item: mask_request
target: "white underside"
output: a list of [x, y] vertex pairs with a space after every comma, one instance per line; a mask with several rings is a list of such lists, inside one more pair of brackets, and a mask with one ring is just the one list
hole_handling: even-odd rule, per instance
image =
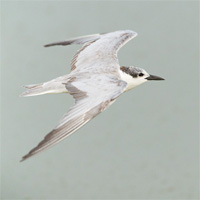
[[[45, 94], [50, 93], [66, 93], [68, 92], [64, 84], [62, 84], [67, 82], [68, 75], [64, 75], [64, 76], [59, 77], [50, 81], [44, 83], [32, 85], [26, 86], [27, 90], [20, 96], [32, 96]], [[120, 70], [120, 74], [121, 80], [122, 80], [128, 83], [128, 85], [125, 91], [125, 92], [130, 90], [134, 88], [147, 81], [144, 77], [140, 77], [134, 78], [130, 75]]]

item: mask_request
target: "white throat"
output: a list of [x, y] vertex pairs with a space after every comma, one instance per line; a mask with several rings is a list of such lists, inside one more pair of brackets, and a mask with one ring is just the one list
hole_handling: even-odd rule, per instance
[[138, 78], [134, 78], [130, 75], [120, 70], [120, 75], [122, 80], [126, 82], [127, 82], [128, 85], [125, 91], [131, 90], [132, 89], [147, 81], [146, 79]]

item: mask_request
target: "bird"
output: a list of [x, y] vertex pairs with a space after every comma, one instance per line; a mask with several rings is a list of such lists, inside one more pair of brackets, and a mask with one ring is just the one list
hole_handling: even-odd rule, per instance
[[87, 35], [45, 45], [43, 47], [50, 47], [58, 45], [74, 45], [72, 44], [82, 45], [81, 49], [75, 54], [71, 62], [71, 69], [70, 73], [46, 82], [42, 83], [24, 86], [27, 90], [20, 95], [24, 97], [53, 93], [67, 93], [73, 96], [75, 102], [74, 104], [61, 119], [56, 127], [51, 132], [47, 134], [41, 142], [27, 154], [21, 158], [21, 162], [55, 145], [76, 131], [114, 103], [121, 94], [130, 90], [148, 81], [155, 80], [164, 80], [164, 78], [147, 73], [144, 69], [132, 66], [120, 66], [117, 54], [120, 48], [132, 39], [138, 36], [136, 32], [129, 30], [119, 30], [117, 31], [99, 34]]

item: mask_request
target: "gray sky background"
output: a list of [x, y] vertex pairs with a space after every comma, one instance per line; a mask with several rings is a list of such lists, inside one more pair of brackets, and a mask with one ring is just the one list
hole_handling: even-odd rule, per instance
[[[199, 57], [199, 3], [195, 1], [100, 1], [93, 2], [88, 1], [1, 1], [1, 8], [1, 137], [2, 141], [1, 150], [1, 199], [129, 199], [198, 199], [199, 195], [199, 152], [199, 121], [198, 117]], [[128, 29], [138, 32], [138, 36], [121, 49], [118, 55], [121, 65], [127, 66], [131, 65], [143, 68], [148, 72], [166, 78], [161, 82], [151, 82], [144, 84], [121, 96], [111, 107], [67, 139], [50, 149], [20, 164], [19, 160], [43, 138], [56, 124], [62, 116], [73, 103], [72, 97], [66, 94], [48, 95], [25, 98], [18, 97], [24, 90], [22, 85], [44, 82], [69, 72], [71, 58], [80, 47], [76, 46], [44, 48], [44, 44], [82, 35], [114, 31]]]

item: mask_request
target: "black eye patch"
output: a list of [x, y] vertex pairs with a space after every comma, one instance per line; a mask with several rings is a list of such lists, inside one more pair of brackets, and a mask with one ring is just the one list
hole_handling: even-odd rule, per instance
[[145, 75], [142, 73], [137, 74], [141, 77]]

